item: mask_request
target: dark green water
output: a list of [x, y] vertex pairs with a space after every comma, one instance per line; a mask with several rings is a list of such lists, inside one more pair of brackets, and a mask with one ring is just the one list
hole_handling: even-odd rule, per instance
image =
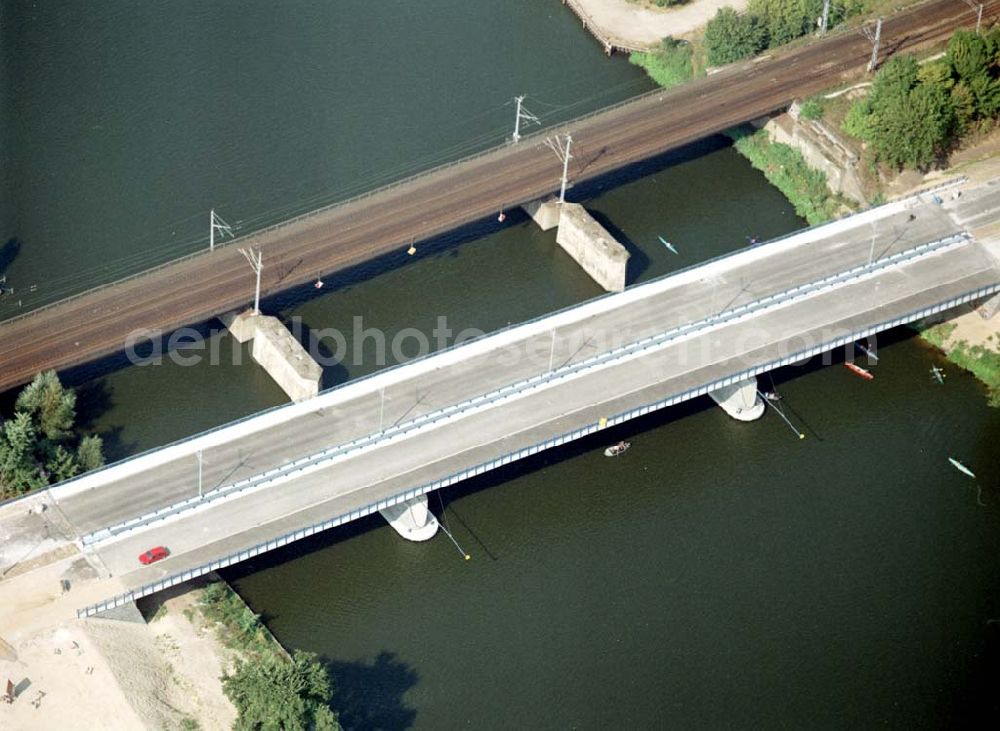
[[[246, 231], [346, 197], [501, 142], [513, 130], [513, 95], [528, 94], [531, 108], [547, 124], [582, 114], [651, 88], [646, 79], [623, 59], [606, 60], [573, 17], [555, 0], [372, 2], [364, 0], [298, 0], [281, 4], [238, 0], [80, 3], [3, 0], [0, 95], [5, 147], [2, 172], [5, 207], [0, 210], [0, 244], [16, 236], [21, 249], [6, 271], [28, 305], [70, 294], [207, 245], [209, 208]], [[8, 303], [0, 316], [15, 314]]]
[[[753, 425], [738, 424], [707, 403], [689, 404], [620, 431], [634, 442], [626, 457], [609, 461], [599, 451], [615, 434], [444, 491], [445, 519], [473, 560], [465, 563], [443, 536], [427, 545], [407, 544], [376, 519], [242, 567], [231, 574], [236, 586], [286, 645], [320, 652], [331, 660], [343, 694], [336, 700], [350, 726], [369, 728], [457, 728], [739, 727], [744, 728], [952, 727], [969, 721], [995, 698], [998, 628], [986, 622], [999, 616], [1000, 474], [995, 458], [1000, 427], [973, 380], [951, 369], [946, 388], [927, 380], [932, 356], [911, 340], [884, 346], [875, 382], [863, 382], [841, 367], [778, 374], [785, 405], [809, 435], [801, 442], [772, 415]], [[978, 506], [974, 483], [950, 467], [945, 458], [954, 454], [976, 465], [986, 507]]]
[[[809, 434], [799, 442], [773, 414], [754, 424], [738, 424], [701, 400], [622, 428], [635, 447], [619, 460], [601, 456], [608, 434], [447, 490], [433, 504], [474, 559], [465, 563], [442, 535], [427, 545], [408, 544], [374, 518], [232, 570], [230, 578], [286, 646], [319, 652], [332, 664], [343, 721], [356, 728], [771, 727], [964, 726], [993, 702], [1000, 612], [1000, 469], [995, 462], [1000, 420], [973, 379], [947, 364], [947, 386], [933, 385], [927, 370], [937, 357], [901, 332], [882, 338], [876, 381], [862, 382], [841, 367], [785, 369], [776, 376], [790, 417]], [[24, 242], [7, 273], [21, 283], [45, 275], [61, 287], [80, 287], [123, 270], [192, 248], [209, 204], [250, 227], [500, 139], [512, 111], [503, 101], [524, 90], [551, 119], [586, 111], [647, 87], [636, 69], [605, 57], [558, 2], [348, 2], [103, 4], [100, 14], [82, 4], [8, 3], [2, 6], [7, 93], [15, 110], [0, 234]], [[353, 316], [392, 335], [409, 326], [428, 332], [443, 315], [451, 328], [494, 329], [596, 296], [601, 291], [542, 233], [513, 211], [503, 228], [489, 222], [421, 246], [403, 265], [329, 280], [320, 298], [309, 288], [268, 303], [268, 309], [316, 328], [351, 330]], [[688, 151], [573, 192], [632, 250], [631, 281], [642, 281], [801, 226], [785, 200], [720, 140], [709, 140]], [[282, 393], [241, 349], [243, 365], [88, 366], [73, 373], [90, 426], [106, 435], [111, 456], [125, 456], [285, 401]], [[374, 370], [368, 360], [326, 369], [327, 386]], [[948, 465], [948, 456], [959, 457], [980, 475], [970, 481]], [[656, 242], [661, 234], [678, 246], [676, 257]], [[212, 336], [229, 354], [230, 337]]]

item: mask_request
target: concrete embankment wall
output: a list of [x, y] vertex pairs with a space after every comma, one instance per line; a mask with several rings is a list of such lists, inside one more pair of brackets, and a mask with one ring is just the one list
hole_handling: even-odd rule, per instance
[[624, 247], [579, 204], [563, 202], [556, 241], [559, 245], [572, 256], [591, 277], [607, 290], [619, 292], [625, 290], [627, 263], [630, 255]]
[[773, 142], [786, 144], [800, 152], [808, 165], [826, 175], [829, 189], [866, 206], [867, 202], [857, 170], [859, 158], [836, 130], [820, 120], [808, 120], [800, 116], [798, 102], [792, 104], [788, 112], [770, 119], [764, 126]]

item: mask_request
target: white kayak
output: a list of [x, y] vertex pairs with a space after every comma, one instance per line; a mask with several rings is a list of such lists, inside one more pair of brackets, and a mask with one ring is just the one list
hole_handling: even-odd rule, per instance
[[973, 478], [977, 477], [972, 471], [959, 461], [953, 458], [947, 458], [951, 464], [957, 469], [963, 473]]

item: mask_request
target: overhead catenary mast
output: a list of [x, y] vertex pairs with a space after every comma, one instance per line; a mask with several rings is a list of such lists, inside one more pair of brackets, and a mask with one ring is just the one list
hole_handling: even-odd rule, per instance
[[233, 233], [231, 227], [215, 213], [214, 208], [210, 212], [210, 251], [214, 251], [215, 239], [217, 229], [222, 236], [226, 236], [233, 237]]
[[253, 314], [256, 316], [260, 314], [259, 306], [261, 281], [262, 261], [262, 253], [259, 247], [253, 253], [243, 248], [239, 249], [240, 253], [245, 257], [256, 275], [255, 297]]
[[863, 27], [859, 30], [869, 41], [872, 45], [872, 54], [867, 67], [868, 74], [874, 72], [877, 66], [883, 18], [879, 17], [876, 22], [874, 32], [869, 25]]
[[977, 3], [972, 0], [964, 0], [967, 5], [972, 9], [977, 11], [976, 35], [980, 33], [981, 23], [983, 11], [983, 7], [984, 7], [982, 3]]
[[541, 124], [539, 118], [526, 109], [523, 105], [525, 95], [515, 96], [516, 107], [515, 128], [512, 136], [512, 140], [515, 144], [521, 139], [520, 130], [522, 122], [537, 124]]
[[570, 151], [571, 150], [572, 136], [568, 133], [562, 137], [558, 135], [546, 139], [545, 143], [559, 158], [563, 164], [563, 170], [561, 182], [560, 199], [560, 204], [565, 203], [565, 194], [568, 184], [568, 168], [569, 160], [573, 157]]

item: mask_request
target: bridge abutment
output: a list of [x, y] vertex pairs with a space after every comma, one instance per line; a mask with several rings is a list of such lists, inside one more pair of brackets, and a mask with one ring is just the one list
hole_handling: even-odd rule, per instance
[[433, 537], [438, 529], [438, 521], [429, 509], [427, 495], [425, 494], [380, 510], [380, 514], [401, 537], [411, 541], [426, 541]]
[[94, 615], [99, 618], [107, 620], [112, 620], [137, 624], [147, 624], [146, 620], [143, 616], [134, 600], [130, 600], [121, 604], [118, 606], [106, 609]]
[[317, 396], [323, 371], [320, 366], [277, 318], [244, 312], [224, 315], [219, 317], [237, 340], [242, 343], [253, 340], [251, 354], [293, 401], [301, 401]]
[[757, 381], [754, 376], [746, 380], [724, 387], [708, 394], [728, 415], [737, 420], [744, 421], [750, 421], [761, 418], [767, 406], [759, 396], [757, 390]]
[[554, 195], [550, 197], [529, 202], [523, 205], [522, 208], [535, 222], [540, 227], [542, 231], [547, 231], [559, 225], [560, 213], [560, 204], [558, 200]]
[[1000, 310], [1000, 294], [996, 294], [980, 302], [976, 308], [976, 310], [982, 318], [988, 320], [994, 317]]

